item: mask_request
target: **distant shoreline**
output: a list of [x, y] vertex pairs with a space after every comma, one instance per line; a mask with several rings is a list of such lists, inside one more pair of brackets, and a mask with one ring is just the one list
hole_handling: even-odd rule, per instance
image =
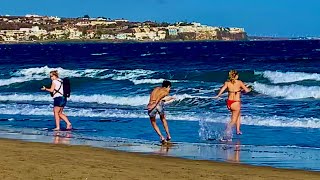
[[0, 44], [30, 44], [49, 43], [164, 43], [169, 42], [167, 43], [184, 42], [231, 42], [250, 41], [248, 40], [198, 40], [200, 41], [194, 40], [172, 40], [154, 41], [134, 41], [122, 40], [124, 41], [118, 40], [76, 40], [44, 40], [42, 41], [16, 41], [0, 42]]
[[292, 39], [281, 38], [277, 39], [258, 39], [238, 40], [198, 40], [200, 41], [194, 40], [174, 40], [154, 41], [131, 41], [123, 40], [125, 41], [117, 40], [118, 41], [110, 40], [52, 40], [34, 41], [14, 41], [0, 42], [0, 44], [42, 44], [61, 43], [174, 43], [195, 42], [245, 42], [264, 41], [313, 41], [311, 40], [319, 41], [320, 39]]

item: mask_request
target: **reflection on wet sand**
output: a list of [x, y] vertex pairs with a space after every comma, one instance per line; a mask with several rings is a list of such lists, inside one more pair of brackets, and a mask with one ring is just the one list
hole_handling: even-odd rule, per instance
[[227, 156], [227, 161], [230, 162], [236, 163], [240, 163], [240, 148], [241, 144], [239, 140], [233, 145], [233, 147], [225, 150], [228, 152], [226, 152]]
[[159, 151], [154, 152], [157, 154], [165, 155], [168, 155], [170, 149], [171, 149], [175, 146], [171, 143], [169, 142], [161, 145]]
[[60, 132], [62, 131], [58, 131], [54, 132], [54, 138], [53, 143], [56, 144], [64, 144], [68, 145], [70, 144], [70, 140], [72, 136], [71, 132], [70, 131]]

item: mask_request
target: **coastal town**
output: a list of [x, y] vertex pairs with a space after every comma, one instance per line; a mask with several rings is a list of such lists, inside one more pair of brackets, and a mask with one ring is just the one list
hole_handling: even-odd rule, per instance
[[180, 22], [174, 23], [146, 21], [144, 22], [132, 22], [126, 19], [113, 19], [102, 17], [93, 18], [88, 15], [76, 18], [64, 18], [49, 16], [44, 16], [29, 14], [24, 16], [0, 16], [0, 43], [21, 42], [58, 41], [88, 41], [88, 40], [121, 42], [122, 41], [192, 41], [215, 40], [222, 40], [226, 41], [233, 40], [247, 40], [247, 34], [243, 28], [233, 27], [218, 27], [205, 25], [195, 22], [190, 23], [186, 22]]

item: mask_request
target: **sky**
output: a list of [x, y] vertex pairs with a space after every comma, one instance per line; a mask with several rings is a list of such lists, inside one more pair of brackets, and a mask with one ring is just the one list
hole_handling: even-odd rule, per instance
[[133, 21], [143, 21], [150, 20], [160, 22], [176, 22], [180, 21], [199, 22], [206, 25], [230, 27], [243, 27], [250, 35], [284, 37], [311, 36], [320, 37], [320, 0], [0, 0], [0, 15], [18, 15], [33, 14], [66, 17], [79, 17], [87, 14], [91, 17], [96, 17], [101, 16], [111, 18], [124, 18]]

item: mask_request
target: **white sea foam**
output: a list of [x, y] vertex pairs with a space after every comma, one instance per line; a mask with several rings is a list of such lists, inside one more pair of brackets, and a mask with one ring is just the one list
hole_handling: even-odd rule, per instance
[[70, 98], [70, 101], [75, 102], [83, 102], [90, 103], [107, 104], [120, 105], [137, 106], [146, 106], [147, 102], [148, 104], [149, 96], [138, 96], [124, 97], [118, 96], [100, 95], [91, 95], [87, 96], [83, 95], [75, 95]]
[[259, 74], [268, 79], [273, 83], [286, 83], [302, 81], [307, 80], [311, 80], [320, 81], [320, 74], [314, 73], [295, 72], [288, 72], [270, 71], [266, 71], [262, 72], [255, 72], [255, 74]]
[[[139, 106], [146, 105], [149, 99], [149, 96], [134, 96], [130, 97], [112, 96], [106, 95], [96, 94], [94, 95], [72, 95], [68, 101], [72, 102], [89, 103], [107, 104], [120, 105]], [[43, 102], [52, 101], [51, 97], [47, 95], [27, 94], [13, 94], [11, 95], [0, 95], [0, 101], [8, 101], [17, 102], [26, 101]]]
[[174, 95], [173, 97], [177, 98], [175, 99], [182, 101], [180, 100], [189, 99], [208, 99], [212, 98], [211, 99], [213, 98], [209, 96], [199, 96], [186, 94], [182, 94], [180, 95]]
[[[269, 116], [265, 117], [255, 116], [242, 116], [242, 124], [249, 125], [258, 126], [281, 127], [288, 127], [311, 128], [320, 128], [320, 118], [292, 118], [277, 116]], [[65, 111], [68, 116], [79, 117], [85, 117], [108, 118], [148, 118], [147, 114], [145, 110], [134, 110], [134, 111], [118, 109], [103, 109], [81, 108], [66, 108]], [[35, 115], [52, 116], [52, 105], [43, 106], [26, 104], [0, 104], [0, 114], [11, 115]], [[167, 119], [170, 120], [193, 121], [199, 121], [219, 123], [225, 123], [229, 122], [230, 117], [226, 116], [222, 116], [211, 112], [205, 113], [180, 112], [168, 112]]]
[[36, 80], [41, 80], [45, 78], [37, 77], [11, 77], [13, 78], [5, 79], [0, 79], [0, 86], [4, 86], [16, 83], [22, 83], [27, 81]]
[[93, 53], [90, 55], [95, 56], [100, 56], [108, 54], [109, 53]]
[[320, 98], [320, 87], [318, 86], [313, 86], [309, 87], [298, 85], [276, 86], [278, 85], [268, 85], [255, 82], [254, 85], [254, 90], [262, 94], [264, 94], [273, 97], [280, 97], [288, 99], [294, 99], [313, 98]]
[[[259, 126], [280, 127], [292, 127], [313, 128], [320, 128], [320, 119], [311, 117], [312, 118], [291, 118], [279, 116], [269, 116], [265, 117], [255, 116], [242, 116], [241, 119], [242, 124], [248, 125]], [[223, 116], [225, 117], [220, 116], [216, 116], [209, 114], [206, 115], [208, 116], [200, 117], [199, 118], [199, 119], [206, 122], [225, 123], [229, 122], [230, 118], [231, 117]]]
[[74, 70], [64, 69], [60, 67], [55, 68], [51, 68], [47, 66], [39, 67], [22, 69], [12, 73], [11, 74], [12, 77], [8, 79], [0, 79], [0, 86], [4, 86], [16, 83], [21, 83], [34, 80], [42, 80], [48, 78], [48, 74], [53, 70], [58, 70], [59, 74], [63, 77], [78, 78], [84, 77], [88, 78], [105, 79], [111, 78], [113, 80], [128, 80], [133, 82], [139, 78], [145, 77], [154, 73], [155, 71], [139, 69], [129, 70], [120, 70], [98, 69], [94, 69]]
[[145, 57], [146, 56], [150, 56], [154, 54], [151, 53], [144, 53], [146, 54], [142, 54], [139, 56]]
[[[96, 110], [89, 108], [66, 108], [65, 111], [68, 116], [79, 117], [100, 117], [105, 118], [109, 117], [130, 118], [142, 118], [147, 117], [146, 112], [145, 114], [142, 110], [141, 112], [129, 113], [128, 111], [113, 109], [115, 110], [107, 109], [96, 109]], [[37, 115], [48, 116], [52, 116], [52, 108], [50, 105], [46, 106], [40, 106], [28, 105], [24, 104], [24, 105], [19, 104], [17, 105], [5, 105], [7, 106], [1, 105], [0, 108], [0, 114], [13, 115]]]
[[113, 70], [114, 74], [112, 79], [115, 80], [135, 80], [137, 78], [150, 75], [154, 73], [154, 71], [148, 70], [138, 69], [134, 69], [136, 70]]
[[136, 85], [141, 84], [156, 84], [161, 83], [165, 80], [163, 79], [138, 79], [140, 80], [132, 79], [134, 80], [130, 80]]
[[13, 76], [23, 77], [32, 78], [43, 78], [41, 79], [47, 78], [50, 71], [54, 70], [58, 70], [59, 74], [64, 77], [97, 77], [99, 74], [104, 72], [108, 70], [109, 69], [92, 69], [78, 70], [74, 70], [64, 69], [60, 67], [55, 68], [51, 68], [47, 66], [43, 66], [45, 67], [39, 67], [22, 69], [17, 71], [17, 72], [12, 73]]
[[34, 101], [38, 102], [43, 101], [52, 101], [52, 98], [48, 95], [41, 95], [25, 94], [12, 94], [8, 95], [0, 95], [0, 101], [10, 101], [14, 102], [29, 101]]
[[[265, 117], [257, 116], [242, 116], [241, 119], [242, 120], [242, 124], [254, 126], [278, 127], [304, 128], [307, 128], [320, 129], [320, 119], [311, 117], [307, 118], [292, 118], [277, 116], [269, 116]], [[219, 123], [223, 123], [223, 124], [227, 123], [231, 119], [224, 117], [215, 117], [211, 119], [205, 118], [199, 121], [199, 137], [204, 140], [213, 139], [213, 138], [218, 139], [222, 138], [224, 130], [225, 130], [225, 126], [218, 125], [212, 124], [209, 122]]]
[[[116, 105], [137, 106], [146, 106], [149, 100], [149, 96], [130, 96], [126, 97], [122, 96], [115, 96], [99, 94], [96, 94], [92, 95], [72, 95], [68, 101], [72, 102], [87, 103], [108, 104]], [[51, 97], [47, 95], [31, 94], [0, 94], [0, 102], [3, 101], [19, 102], [23, 101], [44, 102], [51, 102], [52, 98]], [[201, 96], [192, 96], [187, 94], [183, 94], [181, 95], [174, 95], [177, 101], [181, 101], [185, 99], [195, 99], [193, 98], [206, 99], [211, 97]]]
[[292, 118], [276, 116], [268, 117], [254, 117], [246, 116], [244, 117], [243, 118], [243, 123], [249, 125], [263, 126], [282, 127], [294, 127], [313, 128], [320, 128], [320, 119], [318, 118]]
[[101, 78], [99, 74], [104, 72], [108, 70], [109, 69], [96, 69], [76, 70], [72, 70], [64, 69], [60, 67], [56, 68], [51, 68], [47, 66], [43, 66], [45, 67], [28, 68], [19, 70], [10, 75], [14, 76], [8, 79], [0, 79], [0, 86], [4, 86], [16, 83], [21, 83], [34, 80], [42, 80], [46, 78], [48, 78], [48, 74], [53, 70], [58, 70], [59, 74], [63, 77], [84, 77], [97, 78]]
[[[132, 81], [135, 85], [142, 84], [160, 84], [166, 79], [159, 78], [161, 79], [133, 79], [129, 80]], [[172, 82], [180, 82], [177, 80], [169, 80]]]

